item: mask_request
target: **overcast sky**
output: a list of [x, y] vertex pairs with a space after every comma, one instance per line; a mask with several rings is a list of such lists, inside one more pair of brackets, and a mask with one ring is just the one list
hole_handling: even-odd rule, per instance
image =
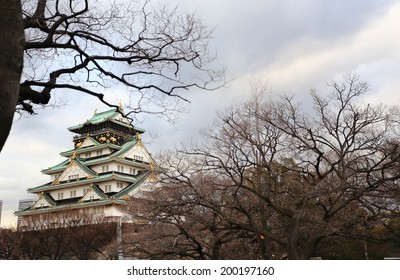
[[[199, 137], [199, 129], [212, 125], [216, 110], [221, 110], [231, 103], [245, 100], [249, 95], [249, 83], [262, 78], [267, 81], [268, 90], [271, 94], [292, 93], [305, 100], [312, 87], [322, 94], [329, 92], [328, 83], [334, 80], [339, 80], [343, 74], [353, 72], [369, 83], [368, 102], [381, 102], [392, 105], [400, 104], [400, 1], [388, 0], [251, 0], [245, 1], [223, 0], [176, 0], [168, 2], [188, 11], [195, 11], [209, 27], [215, 27], [214, 38], [210, 46], [218, 52], [218, 63], [227, 67], [227, 79], [234, 79], [227, 87], [211, 92], [192, 91], [188, 97], [191, 101], [189, 113], [181, 115], [181, 121], [173, 126], [161, 119], [149, 118], [139, 125], [147, 130], [148, 134], [159, 135], [157, 139], [144, 138], [152, 143], [148, 146], [149, 152], [158, 152], [182, 142], [188, 142]], [[15, 122], [8, 140], [0, 156], [0, 200], [3, 200], [3, 213], [1, 226], [12, 226], [16, 220], [12, 213], [18, 208], [18, 200], [28, 198], [27, 189], [47, 182], [49, 177], [41, 174], [41, 170], [58, 163], [64, 159], [58, 153], [72, 148], [72, 134], [65, 128], [82, 122], [91, 117], [95, 109], [105, 109], [98, 101], [72, 92], [61, 92], [55, 96], [67, 105], [60, 109], [48, 109], [40, 111], [38, 115], [21, 119]]]

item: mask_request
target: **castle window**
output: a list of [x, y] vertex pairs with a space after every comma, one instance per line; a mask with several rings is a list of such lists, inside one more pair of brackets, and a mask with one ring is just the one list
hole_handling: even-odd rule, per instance
[[130, 168], [130, 174], [135, 175], [135, 169], [134, 168]]
[[102, 172], [108, 172], [109, 170], [109, 166], [107, 165], [103, 166], [102, 167]]
[[59, 193], [57, 194], [58, 200], [64, 199], [63, 198], [63, 193]]
[[124, 172], [124, 167], [119, 165], [117, 167], [118, 172]]
[[105, 190], [106, 194], [107, 192], [111, 192], [111, 185], [105, 185]]
[[102, 155], [102, 150], [98, 150], [97, 152], [96, 150], [96, 155], [98, 156]]
[[76, 197], [76, 190], [74, 190], [70, 192], [70, 196], [71, 198]]
[[123, 183], [121, 182], [117, 182], [117, 187], [119, 188], [123, 188]]
[[68, 180], [72, 180], [79, 179], [79, 174], [73, 174], [75, 175], [70, 175], [68, 176]]
[[134, 160], [139, 161], [143, 161], [143, 157], [141, 156], [134, 155], [133, 158], [134, 156]]
[[86, 159], [87, 158], [90, 158], [91, 156], [91, 152], [89, 152], [85, 154]]
[[89, 188], [85, 188], [84, 190], [83, 188], [83, 195], [85, 195], [89, 190]]

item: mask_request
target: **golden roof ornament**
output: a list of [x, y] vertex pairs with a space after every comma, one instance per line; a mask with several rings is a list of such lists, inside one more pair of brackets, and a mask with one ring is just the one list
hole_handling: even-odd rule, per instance
[[155, 166], [153, 162], [150, 162], [149, 165], [150, 173], [150, 177], [149, 175], [148, 180], [149, 182], [153, 182], [153, 183], [158, 181], [157, 176], [156, 177], [154, 170], [155, 172]]
[[155, 166], [153, 162], [150, 162], [149, 165], [150, 171], [153, 172], [155, 168]]

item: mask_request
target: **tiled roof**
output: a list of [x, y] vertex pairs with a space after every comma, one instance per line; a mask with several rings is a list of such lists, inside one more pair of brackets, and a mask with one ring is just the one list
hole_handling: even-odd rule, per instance
[[104, 144], [100, 144], [97, 146], [92, 146], [81, 148], [68, 150], [60, 153], [61, 156], [72, 156], [75, 151], [78, 155], [86, 152], [98, 150], [100, 149], [109, 147], [114, 149], [118, 150], [122, 147], [117, 145], [109, 143], [102, 143]]
[[52, 167], [50, 167], [47, 169], [42, 170], [42, 173], [47, 174], [63, 171], [72, 163], [70, 162], [74, 162], [87, 173], [90, 175], [94, 176], [98, 174], [90, 168], [88, 167], [84, 164], [84, 160], [77, 158], [73, 158], [75, 159], [67, 159], [64, 161]]
[[113, 154], [114, 156], [118, 156], [121, 155], [126, 152], [133, 147], [138, 143], [138, 140], [137, 139], [133, 139], [133, 140], [128, 141], [122, 145], [121, 149]]
[[55, 172], [63, 171], [68, 165], [70, 161], [71, 160], [67, 159], [58, 164], [53, 166], [46, 169], [43, 169], [42, 172], [43, 173], [47, 174]]
[[138, 175], [137, 181], [131, 184], [127, 187], [122, 190], [113, 196], [113, 197], [117, 199], [121, 199], [126, 195], [135, 189], [149, 177], [151, 173], [152, 172], [148, 171], [143, 174], [139, 176]]
[[14, 213], [19, 216], [21, 216], [29, 214], [36, 214], [40, 213], [51, 212], [59, 210], [59, 211], [63, 210], [67, 207], [68, 210], [76, 209], [93, 206], [100, 205], [121, 204], [125, 203], [126, 202], [122, 200], [118, 200], [111, 198], [106, 198], [101, 200], [97, 200], [87, 201], [79, 203], [63, 204], [59, 204], [55, 206], [42, 208], [31, 209], [29, 208], [24, 210], [16, 211]]
[[96, 113], [89, 119], [86, 122], [67, 128], [71, 131], [81, 128], [88, 124], [92, 124], [94, 125], [102, 123], [108, 121], [110, 121], [119, 125], [134, 129], [139, 132], [142, 133], [146, 131], [143, 129], [121, 121], [114, 119], [112, 119], [120, 113], [116, 109], [112, 109], [107, 111]]
[[50, 194], [45, 193], [44, 195], [43, 193], [43, 198], [51, 205], [56, 205], [56, 202]]
[[99, 197], [103, 198], [107, 198], [107, 194], [106, 196], [104, 193], [98, 186], [94, 185], [93, 184], [92, 188], [94, 192], [98, 195], [99, 195]]
[[92, 176], [97, 176], [97, 173], [93, 170], [85, 165], [79, 158], [76, 158], [72, 160], [74, 162], [87, 173]]
[[48, 191], [57, 189], [61, 189], [65, 187], [70, 187], [70, 186], [86, 184], [101, 182], [106, 180], [115, 178], [115, 179], [124, 181], [129, 182], [135, 182], [138, 180], [132, 175], [119, 173], [110, 171], [112, 172], [110, 172], [98, 175], [94, 177], [87, 178], [83, 178], [78, 180], [70, 181], [61, 181], [60, 183], [56, 184], [52, 184], [52, 182], [47, 183], [36, 187], [30, 188], [28, 190], [29, 192], [34, 193], [38, 193], [44, 191]]
[[70, 130], [72, 130], [77, 129], [82, 127], [86, 124], [90, 123], [91, 124], [98, 124], [106, 121], [117, 115], [118, 113], [115, 108], [110, 110], [94, 114], [93, 116], [84, 123], [79, 124], [68, 128]]
[[40, 213], [44, 212], [61, 210], [66, 209], [75, 209], [85, 207], [100, 205], [106, 205], [115, 203], [120, 204], [125, 203], [124, 197], [136, 188], [148, 178], [151, 172], [146, 172], [138, 177], [136, 181], [125, 188], [119, 192], [111, 196], [107, 196], [98, 186], [94, 185], [92, 186], [92, 190], [102, 199], [90, 200], [82, 200], [82, 198], [77, 197], [77, 198], [61, 200], [56, 202], [52, 198], [45, 194], [45, 198], [50, 200], [52, 206], [48, 207], [31, 209], [29, 208], [15, 212], [16, 215], [22, 215], [35, 213]]

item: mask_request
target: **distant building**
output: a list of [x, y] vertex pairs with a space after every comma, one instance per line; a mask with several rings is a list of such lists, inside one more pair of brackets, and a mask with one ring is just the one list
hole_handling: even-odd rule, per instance
[[15, 213], [22, 224], [27, 223], [33, 219], [51, 219], [51, 216], [56, 217], [57, 213], [73, 212], [82, 214], [90, 214], [119, 219], [124, 218], [124, 206], [130, 197], [141, 197], [154, 188], [156, 183], [154, 174], [155, 163], [150, 154], [143, 145], [140, 135], [144, 133], [143, 129], [133, 126], [117, 109], [97, 113], [82, 123], [68, 128], [72, 132], [76, 134], [73, 139], [73, 149], [59, 153], [67, 159], [51, 167], [45, 169], [41, 172], [50, 176], [50, 181], [46, 184], [28, 189], [29, 193], [37, 195], [33, 204], [26, 207], [21, 206]]
[[[19, 200], [18, 207], [18, 211], [23, 211], [27, 210], [31, 208], [35, 201], [35, 199], [33, 198], [27, 198], [29, 199], [25, 199]], [[18, 216], [17, 223], [17, 228], [19, 228], [22, 217]]]

